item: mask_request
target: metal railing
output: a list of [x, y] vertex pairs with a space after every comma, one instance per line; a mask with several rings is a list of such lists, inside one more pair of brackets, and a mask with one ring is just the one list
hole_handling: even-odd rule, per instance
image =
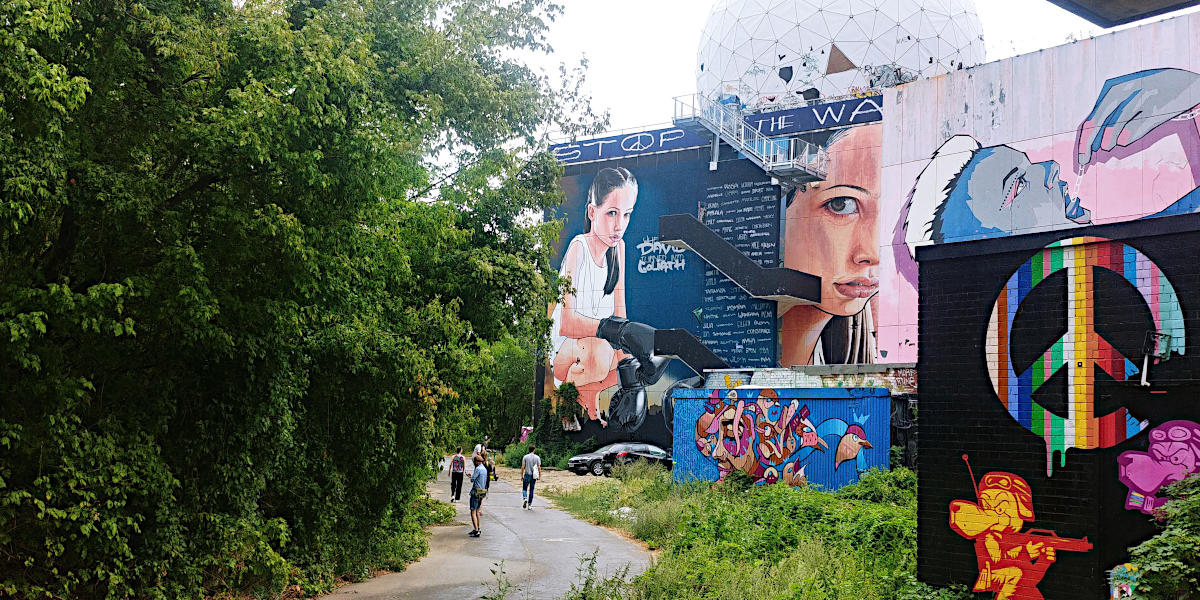
[[828, 156], [822, 147], [794, 137], [768, 137], [745, 122], [743, 114], [738, 108], [716, 102], [700, 94], [692, 94], [675, 98], [674, 120], [677, 124], [682, 121], [695, 120], [717, 135], [724, 141], [748, 156], [767, 172], [784, 176], [795, 175], [800, 170], [813, 179], [824, 179], [827, 171]]

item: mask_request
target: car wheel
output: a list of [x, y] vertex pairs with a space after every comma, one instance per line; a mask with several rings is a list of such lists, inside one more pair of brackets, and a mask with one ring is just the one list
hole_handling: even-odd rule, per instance
[[596, 476], [601, 476], [605, 474], [605, 470], [603, 465], [601, 461], [598, 460], [591, 463], [590, 468], [591, 473]]

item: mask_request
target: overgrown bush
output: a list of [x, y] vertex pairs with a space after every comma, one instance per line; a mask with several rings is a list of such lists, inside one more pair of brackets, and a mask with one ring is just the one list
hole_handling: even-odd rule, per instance
[[917, 478], [916, 472], [900, 466], [889, 471], [874, 469], [862, 474], [856, 483], [845, 486], [837, 491], [837, 496], [842, 498], [897, 505], [902, 506], [916, 506]]
[[[558, 414], [549, 398], [543, 398], [540, 405], [539, 419], [527, 441], [510, 443], [503, 451], [504, 464], [513, 468], [519, 468], [521, 459], [527, 453], [530, 445], [535, 445], [544, 466], [562, 469], [567, 469], [569, 457], [594, 450], [599, 445], [593, 437], [580, 443], [573, 440], [565, 434]], [[573, 397], [572, 392], [577, 395], [572, 384], [565, 382], [555, 394], [564, 393], [562, 388], [568, 388], [565, 393], [569, 397]], [[559, 398], [560, 407], [566, 402], [566, 398]]]
[[1166, 495], [1171, 498], [1159, 511], [1162, 529], [1158, 534], [1131, 549], [1131, 563], [1136, 566], [1140, 575], [1136, 587], [1135, 598], [1150, 600], [1194, 600], [1200, 597], [1200, 475], [1193, 475], [1165, 488]]
[[678, 598], [785, 598], [866, 600], [965, 599], [971, 597], [963, 588], [937, 589], [915, 581], [916, 515], [915, 474], [905, 469], [865, 473], [860, 482], [834, 493], [780, 485], [752, 486], [733, 481], [676, 483], [662, 467], [637, 463], [614, 470], [615, 477], [555, 496], [556, 504], [575, 514], [605, 525], [623, 528], [665, 554], [634, 582], [624, 598], [639, 599]]
[[545, 308], [561, 286], [549, 255], [561, 223], [528, 220], [561, 202], [560, 165], [549, 153], [536, 152], [538, 132], [581, 124], [587, 102], [524, 66], [526, 51], [545, 51], [545, 27], [562, 8], [547, 0], [431, 0], [107, 1], [0, 1], [0, 339], [0, 597], [7, 599], [183, 599], [278, 595], [289, 578], [310, 591], [381, 565], [400, 565], [420, 552], [420, 501], [438, 449], [486, 427], [511, 430], [526, 418], [524, 404], [476, 418], [479, 404], [505, 392], [518, 377], [550, 327]]

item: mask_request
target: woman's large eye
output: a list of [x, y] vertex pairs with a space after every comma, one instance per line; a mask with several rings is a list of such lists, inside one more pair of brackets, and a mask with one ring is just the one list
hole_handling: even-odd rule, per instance
[[839, 215], [850, 215], [858, 212], [858, 200], [851, 197], [834, 197], [821, 205], [834, 214]]

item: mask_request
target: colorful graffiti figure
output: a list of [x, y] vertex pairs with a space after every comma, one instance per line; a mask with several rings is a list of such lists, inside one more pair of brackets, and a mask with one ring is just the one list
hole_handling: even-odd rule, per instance
[[1132, 598], [1141, 574], [1136, 566], [1129, 563], [1125, 563], [1114, 568], [1110, 573], [1109, 581], [1110, 587], [1110, 598], [1113, 600], [1118, 600], [1122, 598]]
[[1150, 430], [1148, 451], [1124, 451], [1117, 459], [1119, 480], [1129, 488], [1125, 508], [1151, 514], [1168, 500], [1157, 496], [1162, 488], [1191, 474], [1200, 472], [1200, 424], [1184, 420], [1172, 420], [1164, 423]]
[[1032, 489], [1022, 477], [1007, 472], [995, 471], [984, 475], [977, 488], [976, 502], [956, 499], [950, 503], [949, 522], [951, 529], [963, 537], [974, 540], [979, 574], [973, 588], [974, 592], [995, 592], [995, 600], [1041, 600], [1043, 596], [1037, 587], [1048, 569], [1057, 559], [1057, 550], [1088, 551], [1092, 546], [1085, 538], [1078, 540], [1058, 537], [1052, 532], [1034, 529], [1021, 532], [1026, 523], [1034, 520]]
[[766, 484], [780, 482], [793, 486], [806, 484], [806, 461], [814, 451], [824, 452], [830, 447], [823, 437], [837, 435], [839, 439], [835, 452], [835, 471], [842, 463], [853, 461], [860, 473], [867, 469], [862, 450], [872, 448], [861, 425], [868, 418], [859, 416], [855, 425], [836, 418], [824, 420], [819, 426], [813, 423], [809, 407], [796, 400], [779, 398], [775, 390], [736, 390], [714, 391], [696, 425], [696, 443], [699, 451], [716, 462], [720, 481], [735, 471], [748, 474], [758, 483]]

